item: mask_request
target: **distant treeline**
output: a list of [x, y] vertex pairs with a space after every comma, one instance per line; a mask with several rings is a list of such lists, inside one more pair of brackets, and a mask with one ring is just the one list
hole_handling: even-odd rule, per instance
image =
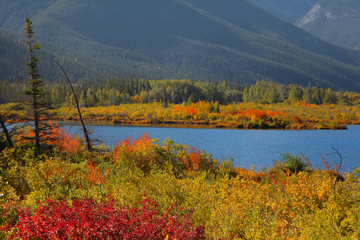
[[[74, 85], [81, 105], [85, 107], [118, 105], [128, 103], [142, 103], [161, 102], [165, 104], [171, 103], [175, 104], [197, 102], [201, 100], [217, 102], [221, 104], [227, 104], [237, 102], [274, 103], [287, 101], [298, 102], [305, 102], [309, 104], [338, 104], [351, 105], [360, 104], [360, 94], [354, 92], [342, 91], [335, 91], [314, 86], [312, 87], [304, 87], [292, 84], [288, 85], [281, 84], [262, 80], [253, 85], [243, 86], [239, 83], [234, 84], [226, 81], [213, 81], [210, 79], [207, 81], [194, 81], [186, 79], [182, 80], [152, 80], [134, 77], [124, 78], [109, 78], [105, 81], [96, 83], [91, 82], [79, 82]], [[55, 108], [65, 106], [72, 106], [74, 102], [73, 97], [67, 84], [63, 83], [51, 83], [45, 86], [46, 92], [45, 104], [50, 108]], [[22, 94], [23, 89], [27, 86], [23, 83], [4, 80], [0, 82], [0, 103], [19, 102], [23, 102], [27, 100], [25, 95]]]

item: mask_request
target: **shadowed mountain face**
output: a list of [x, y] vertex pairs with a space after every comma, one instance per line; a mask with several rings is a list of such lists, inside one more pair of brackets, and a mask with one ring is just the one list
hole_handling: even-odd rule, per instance
[[284, 83], [297, 83], [305, 85], [318, 82], [323, 87], [360, 89], [358, 61], [359, 54], [354, 51], [347, 51], [320, 40], [287, 22], [275, 17], [244, 0], [125, 0], [84, 1], [78, 0], [38, 1], [35, 7], [30, 0], [22, 0], [23, 4], [17, 4], [21, 0], [8, 1], [0, 0], [2, 6], [0, 22], [1, 27], [18, 33], [22, 32], [23, 22], [26, 14], [32, 20], [37, 39], [48, 42], [51, 51], [57, 47], [67, 49], [72, 56], [80, 55], [82, 59], [90, 59], [98, 62], [102, 72], [129, 74], [154, 77], [190, 77], [196, 79], [208, 79], [209, 77], [220, 80], [225, 79], [247, 83], [262, 79], [269, 79]]
[[359, 49], [360, 47], [360, 2], [356, 0], [319, 0], [305, 16], [296, 22], [296, 25], [313, 34], [329, 42], [345, 47]]
[[250, 2], [272, 14], [293, 23], [304, 16], [312, 7], [317, 1], [318, 0], [247, 0]]
[[[94, 80], [107, 76], [109, 72], [114, 72], [115, 69], [121, 71], [135, 74], [139, 69], [128, 68], [122, 69], [120, 65], [114, 64], [111, 62], [101, 61], [58, 46], [47, 42], [41, 42], [41, 50], [34, 53], [39, 59], [39, 66], [42, 78], [52, 81], [63, 79], [63, 74], [53, 60], [56, 59], [64, 66], [67, 72], [71, 73], [72, 79], [77, 80], [87, 79]], [[23, 82], [28, 77], [25, 62], [29, 61], [29, 58], [27, 54], [27, 48], [24, 42], [24, 39], [19, 35], [10, 33], [6, 31], [0, 30], [0, 79], [10, 79], [10, 80]]]

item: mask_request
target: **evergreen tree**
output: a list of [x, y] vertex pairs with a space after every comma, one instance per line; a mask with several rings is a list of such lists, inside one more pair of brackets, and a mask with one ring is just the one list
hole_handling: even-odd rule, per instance
[[164, 104], [164, 107], [167, 107], [168, 105], [168, 100], [166, 88], [164, 85], [162, 89], [162, 94], [161, 99]]
[[88, 107], [92, 107], [96, 106], [98, 100], [96, 95], [93, 89], [91, 88], [90, 87], [87, 91], [86, 95], [87, 99], [87, 103]]
[[85, 90], [83, 90], [80, 95], [80, 102], [83, 107], [88, 107], [87, 95]]
[[40, 48], [39, 43], [35, 43], [33, 39], [34, 34], [32, 25], [32, 21], [27, 18], [25, 20], [26, 24], [24, 30], [25, 35], [27, 40], [26, 41], [30, 60], [26, 64], [28, 71], [28, 87], [22, 92], [25, 94], [31, 96], [32, 100], [32, 107], [34, 120], [35, 142], [35, 147], [36, 151], [40, 151], [40, 130], [41, 132], [40, 123], [40, 116], [42, 112], [43, 104], [44, 91], [43, 86], [43, 81], [40, 76], [38, 69], [38, 59], [34, 55], [34, 50], [39, 50]]
[[96, 94], [96, 98], [97, 102], [96, 100], [95, 105], [100, 106], [104, 105], [103, 104], [103, 94], [101, 89], [99, 89], [97, 90], [95, 96]]
[[316, 87], [314, 92], [313, 93], [311, 97], [311, 102], [315, 104], [322, 104], [322, 93], [320, 88], [318, 87]]
[[111, 88], [109, 92], [109, 95], [110, 105], [116, 105], [117, 103], [116, 92], [114, 88]]

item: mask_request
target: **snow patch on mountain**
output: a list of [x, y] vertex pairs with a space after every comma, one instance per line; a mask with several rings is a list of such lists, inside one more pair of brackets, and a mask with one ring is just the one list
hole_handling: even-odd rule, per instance
[[326, 12], [325, 13], [326, 18], [331, 19], [337, 19], [342, 18], [350, 16], [349, 15], [348, 13], [344, 13], [340, 15], [336, 16], [338, 15], [331, 13], [333, 12], [328, 11]]
[[299, 20], [296, 24], [298, 27], [302, 27], [302, 26], [312, 22], [316, 20], [319, 16], [321, 8], [320, 4], [315, 4], [312, 8], [303, 18]]

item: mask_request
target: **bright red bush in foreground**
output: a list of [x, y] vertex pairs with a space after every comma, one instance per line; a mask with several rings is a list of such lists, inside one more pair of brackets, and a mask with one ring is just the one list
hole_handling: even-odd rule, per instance
[[139, 239], [163, 239], [167, 238], [172, 239], [205, 239], [204, 235], [203, 226], [198, 227], [194, 227], [191, 218], [191, 213], [176, 213], [174, 207], [168, 209], [165, 214], [159, 213], [157, 203], [148, 199], [143, 200], [138, 206], [133, 208], [125, 207], [119, 209], [115, 207], [115, 202], [112, 200], [102, 203], [98, 203], [90, 199], [76, 200], [70, 205], [66, 201], [58, 202], [50, 200], [42, 204], [31, 214], [28, 210], [20, 211], [18, 224], [14, 226], [20, 230], [12, 235], [11, 239], [17, 238], [24, 239], [39, 237], [42, 239], [130, 239], [134, 240]]

